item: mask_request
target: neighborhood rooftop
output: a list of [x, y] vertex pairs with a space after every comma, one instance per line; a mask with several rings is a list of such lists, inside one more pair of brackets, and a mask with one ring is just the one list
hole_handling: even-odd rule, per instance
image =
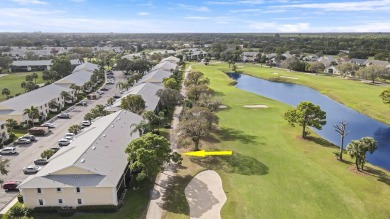
[[[129, 142], [139, 137], [138, 133], [130, 134], [131, 130], [130, 125], [134, 123], [139, 123], [143, 117], [128, 111], [122, 110], [98, 119], [88, 128], [84, 129], [82, 133], [76, 136], [75, 140], [68, 146], [61, 149], [51, 158], [49, 163], [44, 167], [37, 174], [26, 179], [20, 186], [22, 188], [35, 188], [38, 186], [42, 188], [71, 187], [76, 186], [115, 187], [123, 173], [128, 163], [127, 156], [124, 152]], [[70, 168], [72, 173], [68, 175]]]

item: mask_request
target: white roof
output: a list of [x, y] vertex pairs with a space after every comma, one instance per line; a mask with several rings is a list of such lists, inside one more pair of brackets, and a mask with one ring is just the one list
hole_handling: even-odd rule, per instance
[[121, 102], [123, 98], [131, 94], [136, 95], [141, 95], [141, 96], [145, 102], [145, 110], [150, 111], [154, 111], [159, 103], [160, 99], [156, 94], [157, 90], [163, 89], [163, 87], [155, 84], [149, 83], [144, 83], [133, 87], [130, 90], [123, 94], [123, 96], [119, 99], [112, 105], [111, 109], [107, 109], [110, 111], [115, 111], [120, 108]]
[[81, 71], [81, 70], [85, 71], [89, 71], [93, 72], [94, 70], [98, 69], [98, 65], [92, 63], [86, 62], [76, 67], [73, 71], [74, 72]]
[[169, 78], [173, 73], [169, 71], [160, 69], [156, 69], [154, 70], [153, 70], [144, 76], [138, 83], [144, 83], [148, 82], [153, 83], [162, 83], [164, 78]]
[[[140, 136], [137, 132], [130, 136], [131, 129], [131, 124], [140, 122], [142, 117], [128, 111], [122, 110], [96, 120], [90, 127], [84, 129], [81, 134], [77, 135], [74, 141], [68, 146], [62, 147], [36, 175], [29, 177], [21, 183], [20, 188], [45, 188], [94, 186], [95, 187], [116, 187], [116, 186], [128, 164], [127, 155], [124, 150], [130, 142]], [[68, 170], [65, 174], [62, 170]]]
[[161, 62], [151, 69], [153, 70], [162, 69], [162, 70], [166, 70], [170, 71], [171, 70], [175, 70], [177, 68], [177, 64], [176, 64], [166, 61], [162, 62]]

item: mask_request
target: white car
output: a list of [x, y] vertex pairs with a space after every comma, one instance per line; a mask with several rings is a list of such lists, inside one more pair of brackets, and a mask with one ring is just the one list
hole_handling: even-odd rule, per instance
[[81, 124], [81, 126], [87, 127], [91, 125], [91, 122], [86, 120], [87, 121], [83, 121]]
[[24, 168], [23, 167], [23, 172], [26, 174], [33, 174], [38, 172], [41, 168], [41, 167], [35, 165], [31, 165], [29, 166], [28, 166]]
[[45, 123], [41, 125], [42, 127], [55, 128], [55, 126], [51, 123]]
[[71, 142], [71, 140], [64, 138], [62, 140], [61, 138], [58, 142], [58, 145], [61, 146], [68, 146]]
[[96, 92], [100, 95], [104, 94], [104, 92], [99, 90], [99, 91]]
[[74, 139], [75, 138], [75, 134], [73, 133], [66, 133], [64, 136], [64, 138], [69, 139]]
[[17, 153], [15, 148], [13, 147], [6, 147], [0, 150], [0, 154], [13, 154]]
[[27, 144], [31, 143], [31, 140], [26, 138], [21, 137], [19, 138], [14, 142], [17, 144]]

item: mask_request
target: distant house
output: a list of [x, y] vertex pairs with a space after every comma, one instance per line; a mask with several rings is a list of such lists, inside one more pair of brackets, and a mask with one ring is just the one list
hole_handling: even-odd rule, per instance
[[128, 134], [132, 131], [131, 124], [138, 124], [142, 119], [142, 117], [128, 111], [122, 110], [98, 119], [90, 126], [86, 128], [66, 147], [62, 147], [37, 174], [31, 176], [24, 180], [19, 186], [24, 202], [24, 206], [28, 208], [44, 207], [49, 206], [69, 206], [74, 208], [78, 206], [87, 206], [118, 205], [120, 200], [129, 184], [131, 176], [128, 158], [125, 149], [131, 141], [139, 137], [138, 132]]
[[241, 60], [244, 62], [254, 62], [258, 61], [258, 58], [259, 52], [243, 52], [241, 56]]
[[348, 62], [352, 62], [350, 61], [352, 60], [347, 57], [341, 57], [336, 60], [336, 61], [338, 64]]
[[316, 61], [320, 58], [316, 55], [307, 55], [309, 56], [305, 56], [303, 59], [303, 61]]
[[130, 60], [137, 59], [142, 57], [142, 54], [140, 53], [136, 53], [132, 54], [128, 54], [124, 56], [120, 57], [123, 59], [125, 59], [125, 58]]
[[364, 63], [368, 60], [366, 59], [356, 59], [354, 58], [349, 61], [352, 63], [358, 65], [366, 65]]
[[324, 73], [331, 74], [339, 74], [339, 72], [335, 66], [333, 65], [329, 66], [327, 66], [324, 71]]
[[328, 67], [336, 63], [336, 61], [333, 57], [329, 56], [322, 56], [324, 57], [320, 57], [317, 61], [322, 63], [326, 66], [324, 67]]
[[368, 66], [372, 65], [383, 66], [389, 69], [390, 69], [390, 63], [388, 61], [372, 60], [368, 60], [364, 62], [364, 65]]
[[[52, 60], [24, 60], [22, 61], [13, 61], [9, 69], [10, 72], [24, 72], [39, 71], [50, 70], [52, 65]], [[82, 63], [77, 59], [73, 60], [70, 60], [70, 62], [73, 68], [74, 68]]]

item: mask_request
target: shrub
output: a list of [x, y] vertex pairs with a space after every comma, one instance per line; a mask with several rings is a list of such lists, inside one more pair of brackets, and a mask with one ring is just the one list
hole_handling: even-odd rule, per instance
[[61, 207], [63, 208], [58, 208], [57, 211], [58, 214], [62, 216], [70, 216], [74, 215], [75, 211], [76, 210], [71, 207]]
[[79, 206], [75, 209], [78, 211], [87, 212], [116, 212], [118, 209], [118, 207], [114, 205], [103, 205], [91, 206], [87, 205], [85, 206]]
[[24, 208], [24, 215], [28, 217], [31, 216], [32, 210], [33, 209], [28, 208]]
[[16, 93], [15, 96], [17, 96], [21, 95], [21, 93]]
[[36, 212], [38, 213], [42, 212], [43, 213], [57, 213], [57, 210], [61, 207], [53, 206], [47, 206], [43, 207], [35, 207], [32, 211], [32, 212]]
[[11, 215], [9, 216], [16, 217], [21, 217], [25, 215], [25, 211], [24, 208], [23, 208], [19, 206], [13, 206], [10, 210], [9, 214]]
[[18, 202], [23, 203], [23, 196], [19, 193], [17, 197], [18, 201]]
[[233, 86], [237, 84], [239, 82], [235, 81], [230, 82], [228, 85]]

